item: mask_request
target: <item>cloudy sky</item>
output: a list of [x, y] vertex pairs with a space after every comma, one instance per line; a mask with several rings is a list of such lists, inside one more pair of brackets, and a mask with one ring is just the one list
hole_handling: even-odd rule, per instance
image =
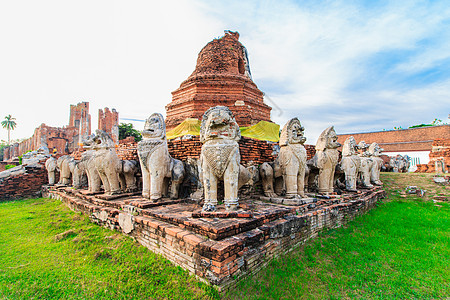
[[[196, 0], [184, 1], [40, 0], [0, 1], [0, 119], [9, 114], [16, 118], [18, 125], [11, 138], [28, 138], [41, 123], [61, 127], [68, 124], [69, 105], [84, 101], [90, 101], [93, 129], [97, 127], [98, 108], [117, 108], [122, 122], [144, 119], [154, 112], [165, 113], [165, 105], [171, 101], [171, 94], [194, 70], [198, 53], [207, 42], [223, 35], [224, 30], [239, 31], [241, 41], [248, 50], [253, 80], [266, 95], [266, 102], [273, 107], [272, 120], [282, 125], [291, 117], [298, 117], [306, 128], [307, 141], [314, 142], [324, 128], [334, 124], [338, 133], [375, 131], [430, 122], [437, 118], [447, 122], [450, 111], [450, 6], [447, 1], [243, 1], [220, 1]], [[0, 139], [7, 140], [7, 131], [0, 127]], [[144, 123], [134, 122], [136, 129], [142, 129]]]

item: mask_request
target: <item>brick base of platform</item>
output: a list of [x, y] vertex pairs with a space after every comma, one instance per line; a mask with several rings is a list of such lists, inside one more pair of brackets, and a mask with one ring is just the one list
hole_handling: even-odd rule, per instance
[[221, 290], [231, 288], [239, 277], [257, 272], [271, 260], [294, 249], [309, 239], [314, 238], [322, 229], [340, 227], [356, 216], [364, 213], [375, 206], [379, 199], [385, 197], [385, 191], [379, 187], [352, 194], [333, 196], [329, 199], [317, 199], [314, 205], [287, 206], [258, 200], [247, 200], [240, 203], [242, 215], [226, 215], [223, 207], [219, 205], [217, 217], [210, 215], [201, 215], [201, 205], [189, 199], [172, 201], [168, 199], [155, 203], [138, 196], [128, 196], [111, 200], [104, 200], [97, 195], [89, 195], [85, 192], [67, 188], [54, 189], [44, 186], [43, 191], [44, 196], [60, 200], [67, 204], [71, 209], [85, 213], [93, 222], [106, 227], [124, 232], [152, 251], [162, 255], [171, 261], [217, 287]]

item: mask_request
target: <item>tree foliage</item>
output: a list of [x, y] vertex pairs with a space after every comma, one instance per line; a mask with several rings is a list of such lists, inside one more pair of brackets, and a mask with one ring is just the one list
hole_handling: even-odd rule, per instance
[[17, 125], [16, 121], [15, 123], [15, 118], [14, 118], [10, 115], [9, 115], [4, 118], [6, 119], [1, 122], [2, 127], [8, 130], [8, 145], [10, 145], [10, 131], [15, 129], [15, 128]]
[[122, 123], [120, 124], [119, 125], [119, 140], [125, 139], [126, 137], [133, 136], [135, 139], [135, 141], [140, 141], [142, 138], [142, 136], [140, 132], [133, 128], [133, 125], [130, 123]]

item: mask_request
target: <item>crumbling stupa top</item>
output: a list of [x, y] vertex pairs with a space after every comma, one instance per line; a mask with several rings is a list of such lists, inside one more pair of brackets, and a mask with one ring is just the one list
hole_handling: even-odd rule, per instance
[[196, 67], [194, 71], [189, 78], [205, 75], [221, 75], [219, 74], [233, 75], [245, 77], [251, 80], [251, 76], [247, 51], [245, 47], [239, 42], [239, 33], [226, 30], [224, 36], [208, 43], [200, 52], [198, 56]]

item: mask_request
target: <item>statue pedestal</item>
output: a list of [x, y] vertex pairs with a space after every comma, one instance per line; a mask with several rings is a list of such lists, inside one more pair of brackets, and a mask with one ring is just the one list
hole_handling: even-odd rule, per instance
[[201, 204], [190, 199], [172, 200], [166, 198], [153, 202], [138, 195], [128, 196], [107, 200], [98, 195], [87, 195], [81, 191], [48, 187], [43, 191], [45, 196], [61, 200], [74, 210], [84, 212], [95, 223], [127, 234], [152, 251], [161, 254], [174, 263], [207, 281], [221, 289], [232, 288], [240, 276], [256, 272], [273, 259], [297, 247], [316, 235], [321, 230], [341, 226], [356, 216], [364, 213], [374, 207], [377, 201], [385, 197], [385, 191], [378, 187], [355, 193], [298, 199], [275, 198], [292, 202], [288, 205], [273, 203], [270, 198], [240, 200], [240, 207], [238, 211], [225, 211], [224, 205], [217, 205], [217, 212], [201, 212]]

